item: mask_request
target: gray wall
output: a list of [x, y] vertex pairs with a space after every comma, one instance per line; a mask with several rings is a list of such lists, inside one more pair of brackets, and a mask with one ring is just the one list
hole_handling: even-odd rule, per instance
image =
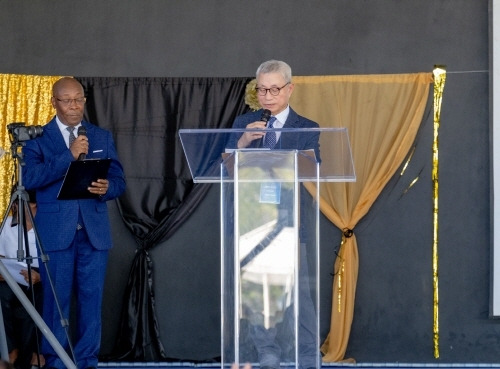
[[[431, 71], [435, 64], [446, 64], [448, 73], [443, 102], [440, 135], [439, 259], [440, 325], [440, 362], [497, 362], [500, 342], [500, 323], [489, 317], [490, 266], [488, 64], [488, 0], [311, 0], [235, 1], [212, 0], [86, 1], [0, 0], [0, 73], [89, 76], [162, 77], [199, 77], [252, 76], [260, 61], [274, 58], [288, 61], [296, 75], [373, 74]], [[370, 212], [355, 230], [359, 242], [360, 268], [354, 323], [347, 355], [361, 362], [434, 362], [432, 334], [432, 188], [431, 177], [432, 111], [428, 113], [417, 140], [415, 155], [405, 175], [392, 180]], [[218, 205], [218, 188], [213, 187], [200, 208], [173, 238], [153, 250], [157, 303], [162, 340], [169, 357], [206, 359], [218, 355], [219, 320], [218, 303], [218, 223], [207, 225], [206, 220]], [[133, 239], [120, 221], [114, 204], [110, 204], [116, 246], [112, 252], [107, 284], [103, 352], [109, 352], [116, 334], [117, 310], [135, 248]], [[322, 219], [322, 298], [321, 335], [328, 332], [333, 251], [340, 241], [338, 232]], [[420, 179], [405, 195], [404, 190], [417, 175]]]

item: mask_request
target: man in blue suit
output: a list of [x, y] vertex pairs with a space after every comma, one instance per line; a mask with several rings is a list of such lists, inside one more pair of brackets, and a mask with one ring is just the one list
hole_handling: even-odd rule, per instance
[[[36, 190], [38, 206], [35, 222], [43, 250], [50, 257], [47, 263], [49, 276], [44, 267], [40, 268], [44, 295], [43, 318], [62, 346], [68, 351], [70, 344], [61, 320], [69, 317], [72, 295], [76, 298], [77, 306], [76, 317], [78, 326], [70, 331], [75, 340], [73, 347], [78, 368], [97, 368], [101, 333], [101, 304], [109, 250], [112, 246], [110, 227], [106, 201], [114, 199], [124, 192], [125, 186], [123, 169], [118, 159], [111, 133], [83, 120], [85, 97], [83, 87], [76, 79], [64, 77], [53, 84], [52, 104], [57, 114], [43, 129], [43, 134], [39, 137], [26, 141], [23, 150], [25, 164], [23, 176], [25, 188]], [[87, 190], [95, 196], [91, 199], [71, 200], [58, 200], [57, 196], [70, 162], [78, 159], [82, 153], [89, 159], [110, 158], [111, 162], [107, 177], [91, 183]], [[66, 367], [45, 338], [42, 345], [47, 368], [62, 369]], [[76, 135], [80, 126], [86, 128], [86, 135]], [[58, 300], [63, 316], [61, 317], [57, 307]], [[55, 289], [55, 297], [50, 284], [51, 280]]]
[[[283, 149], [314, 150], [317, 161], [321, 161], [319, 147], [319, 132], [313, 129], [320, 127], [317, 123], [299, 115], [289, 106], [289, 100], [293, 91], [291, 66], [282, 61], [270, 60], [261, 64], [256, 71], [256, 90], [259, 103], [262, 109], [236, 117], [232, 128], [253, 130], [231, 135], [226, 146], [233, 149], [265, 147], [271, 149]], [[309, 242], [307, 232], [308, 209], [312, 209], [311, 204], [311, 198], [301, 185], [300, 195], [301, 199], [301, 222], [299, 234], [300, 240], [299, 292], [300, 297], [299, 312], [299, 330], [298, 344], [300, 356], [299, 364], [301, 368], [316, 368], [319, 351], [315, 329], [316, 312], [311, 297], [309, 286], [306, 244]], [[276, 369], [280, 367], [280, 359], [286, 360], [290, 358], [280, 344], [276, 328], [267, 329], [257, 325], [252, 325], [249, 334], [257, 352], [259, 362], [262, 369]], [[293, 317], [289, 314], [292, 310], [288, 308], [283, 319], [284, 332], [293, 333]], [[265, 128], [302, 129], [311, 129], [310, 133], [302, 130], [299, 134], [283, 131], [270, 132], [259, 131]], [[282, 194], [282, 198], [291, 194], [287, 192]], [[266, 117], [265, 109], [271, 113]], [[270, 139], [269, 134], [277, 134]]]

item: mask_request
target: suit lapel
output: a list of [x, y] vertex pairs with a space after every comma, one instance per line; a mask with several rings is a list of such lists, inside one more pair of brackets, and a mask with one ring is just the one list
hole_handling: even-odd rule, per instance
[[[300, 133], [282, 132], [282, 133], [278, 142], [276, 146], [282, 149], [295, 149], [299, 148], [298, 143]], [[298, 114], [291, 108], [290, 109], [289, 114], [285, 123], [283, 127], [285, 129], [296, 128], [300, 128], [300, 122]]]
[[43, 131], [43, 135], [48, 137], [51, 141], [54, 147], [58, 149], [67, 148], [66, 143], [57, 123], [54, 117], [51, 121], [44, 126]]
[[[62, 150], [64, 146], [67, 149], [66, 143], [57, 123], [55, 118], [48, 123], [44, 126], [43, 131], [43, 135], [47, 136], [52, 142], [54, 147]], [[82, 121], [82, 125], [84, 125], [86, 129], [87, 135], [89, 138], [89, 144], [93, 142], [93, 138], [95, 134], [95, 128], [92, 124]], [[89, 153], [91, 152], [89, 147]]]
[[300, 122], [298, 114], [291, 108], [290, 109], [289, 114], [283, 128], [298, 128], [299, 126], [299, 122]]

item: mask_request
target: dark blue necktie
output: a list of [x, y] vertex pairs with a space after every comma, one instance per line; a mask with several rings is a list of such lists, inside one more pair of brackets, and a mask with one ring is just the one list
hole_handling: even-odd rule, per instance
[[[270, 131], [266, 133], [264, 141], [264, 146], [265, 148], [269, 148], [273, 149], [276, 144], [277, 140], [276, 136], [276, 132], [272, 131]], [[275, 128], [273, 127], [275, 120], [276, 122], [276, 116], [275, 118], [274, 116], [269, 119], [268, 126], [267, 128], [271, 129]]]

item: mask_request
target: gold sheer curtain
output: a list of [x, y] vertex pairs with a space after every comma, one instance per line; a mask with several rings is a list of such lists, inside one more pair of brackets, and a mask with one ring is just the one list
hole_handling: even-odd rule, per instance
[[32, 125], [44, 125], [56, 114], [51, 104], [52, 88], [53, 83], [61, 77], [55, 76], [22, 75], [12, 74], [0, 74], [0, 148], [8, 152], [0, 159], [0, 214], [4, 214], [10, 198], [10, 191], [13, 183], [14, 167], [14, 162], [11, 153], [11, 144], [7, 125], [14, 122], [24, 122], [27, 126]]
[[[298, 113], [319, 123], [321, 127], [347, 127], [350, 139], [357, 179], [356, 183], [323, 183], [320, 188], [320, 208], [323, 214], [343, 232], [342, 242], [339, 254], [335, 262], [330, 332], [321, 348], [324, 362], [334, 362], [344, 360], [353, 318], [356, 286], [358, 271], [358, 251], [356, 237], [353, 231], [358, 222], [368, 211], [386, 184], [403, 161], [411, 146], [421, 123], [432, 81], [432, 73], [419, 73], [415, 74], [293, 77], [295, 87], [290, 104]], [[322, 157], [322, 161], [336, 159]]]

